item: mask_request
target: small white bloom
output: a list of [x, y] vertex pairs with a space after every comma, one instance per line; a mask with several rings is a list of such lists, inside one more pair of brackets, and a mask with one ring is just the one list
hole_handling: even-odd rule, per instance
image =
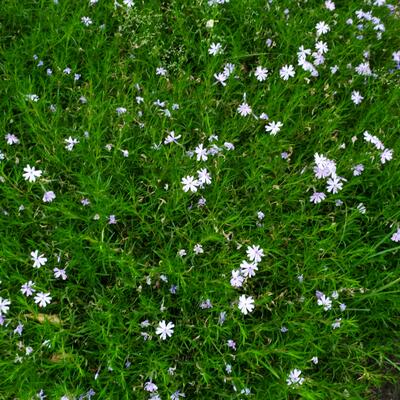
[[192, 192], [197, 192], [199, 184], [200, 183], [196, 180], [195, 180], [193, 176], [187, 176], [183, 178], [182, 177], [181, 184], [182, 182], [184, 192], [188, 192], [189, 190]]
[[19, 140], [16, 135], [8, 133], [5, 136], [5, 140], [6, 140], [8, 145], [19, 144]]
[[360, 93], [359, 91], [353, 91], [351, 95], [351, 99], [355, 105], [357, 105], [361, 103], [364, 98]]
[[208, 51], [209, 54], [214, 56], [222, 52], [222, 45], [219, 43], [212, 43]]
[[304, 380], [304, 378], [300, 377], [302, 371], [298, 369], [293, 369], [295, 370], [290, 371], [289, 375], [286, 382], [287, 382], [287, 385], [291, 386], [295, 385], [299, 385], [303, 384]]
[[38, 292], [36, 296], [34, 298], [35, 304], [36, 302], [39, 306], [40, 307], [46, 307], [48, 303], [49, 304], [50, 304], [52, 297], [51, 299], [50, 293], [48, 293]]
[[280, 70], [280, 76], [283, 80], [287, 80], [291, 77], [294, 77], [295, 75], [295, 71], [293, 66], [291, 65], [284, 65]]
[[263, 249], [261, 249], [259, 245], [254, 245], [252, 246], [248, 246], [246, 252], [248, 257], [250, 261], [254, 261], [256, 263], [260, 262], [262, 257], [264, 256]]
[[167, 72], [167, 70], [166, 69], [162, 67], [158, 67], [157, 69], [156, 67], [156, 75], [165, 76], [166, 76]]
[[211, 176], [207, 170], [205, 168], [198, 171], [197, 170], [198, 177], [198, 181], [203, 184], [211, 184]]
[[23, 174], [24, 178], [30, 182], [35, 182], [37, 178], [41, 176], [42, 175], [42, 171], [40, 170], [36, 170], [35, 167], [30, 167], [29, 163], [23, 170], [26, 172]]
[[390, 161], [392, 159], [393, 155], [393, 150], [391, 149], [384, 149], [380, 156], [381, 163], [384, 164], [387, 162], [385, 161]]
[[0, 315], [3, 314], [7, 314], [8, 310], [9, 310], [9, 306], [11, 303], [12, 302], [8, 299], [3, 299], [1, 296], [0, 298]]
[[279, 121], [278, 122], [272, 121], [265, 126], [265, 130], [271, 134], [269, 135], [276, 135], [280, 130], [283, 125], [283, 123]]
[[89, 26], [93, 23], [92, 22], [91, 18], [87, 17], [85, 17], [85, 16], [81, 18], [81, 22], [86, 26], [88, 27]]
[[47, 258], [42, 254], [39, 255], [39, 251], [37, 250], [32, 252], [31, 253], [31, 260], [34, 261], [33, 268], [39, 268], [47, 263]]
[[158, 326], [156, 330], [156, 334], [159, 335], [162, 340], [164, 340], [168, 337], [171, 337], [174, 331], [173, 329], [175, 325], [171, 322], [168, 322], [168, 324], [166, 324], [165, 320], [161, 320], [163, 321], [159, 322]]
[[201, 244], [196, 244], [194, 247], [193, 251], [194, 251], [196, 255], [204, 253], [204, 252], [203, 248]]
[[251, 108], [248, 104], [244, 102], [238, 107], [237, 111], [240, 115], [245, 117], [246, 116], [250, 115], [252, 113], [252, 109]]
[[67, 275], [64, 269], [54, 268], [53, 270], [55, 279], [56, 278], [60, 278], [60, 277], [64, 280], [68, 279], [67, 278]]
[[55, 193], [52, 191], [47, 191], [49, 192], [45, 192], [42, 199], [44, 203], [45, 202], [52, 202], [56, 197]]
[[249, 262], [245, 260], [244, 259], [240, 265], [241, 271], [244, 277], [251, 277], [255, 276], [255, 271], [259, 270], [258, 269], [257, 264], [256, 262]]
[[261, 67], [263, 66], [258, 66], [254, 74], [255, 75], [257, 80], [261, 82], [266, 80], [266, 79], [268, 75], [268, 69]]
[[246, 297], [245, 295], [241, 295], [239, 298], [239, 302], [238, 307], [243, 314], [246, 315], [254, 310], [254, 299], [250, 296]]
[[69, 151], [72, 151], [75, 145], [79, 143], [79, 142], [76, 138], [72, 138], [71, 135], [69, 138], [65, 139], [64, 140], [66, 144], [65, 148]]
[[327, 311], [331, 309], [332, 305], [332, 303], [331, 299], [323, 294], [318, 298], [317, 303], [318, 305], [323, 306], [325, 311]]
[[240, 270], [232, 270], [231, 272], [232, 276], [230, 282], [231, 286], [237, 288], [241, 287], [243, 284], [244, 278], [241, 274]]

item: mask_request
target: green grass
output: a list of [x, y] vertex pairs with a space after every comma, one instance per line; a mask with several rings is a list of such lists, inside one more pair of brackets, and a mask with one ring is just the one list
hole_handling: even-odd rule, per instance
[[[92, 389], [95, 399], [149, 399], [143, 385], [151, 379], [157, 386], [160, 399], [168, 399], [178, 389], [189, 399], [379, 399], [380, 388], [400, 380], [400, 288], [399, 243], [390, 240], [400, 224], [399, 182], [400, 78], [392, 53], [400, 50], [399, 6], [391, 13], [388, 7], [361, 0], [336, 1], [336, 10], [330, 11], [318, 0], [231, 0], [226, 4], [209, 6], [205, 0], [136, 0], [134, 8], [115, 7], [112, 0], [102, 0], [90, 7], [89, 1], [5, 0], [0, 2], [1, 99], [0, 149], [5, 158], [0, 163], [0, 297], [12, 301], [0, 331], [0, 399], [33, 399], [42, 389], [49, 399], [80, 399]], [[297, 50], [302, 45], [315, 51], [315, 24], [324, 20], [332, 30], [318, 38], [329, 45], [324, 64], [317, 66], [318, 78], [298, 67]], [[238, 289], [230, 286], [231, 271], [238, 269], [250, 245], [258, 245], [265, 251], [255, 276]], [[316, 179], [313, 172], [315, 152], [335, 161], [338, 175], [347, 179], [338, 194], [327, 193], [325, 180]], [[194, 193], [182, 191], [181, 179], [207, 167], [213, 182]], [[358, 32], [356, 10], [371, 11], [386, 27], [379, 41], [370, 22], [364, 22], [364, 31]], [[52, 302], [42, 309], [19, 289], [31, 279], [37, 292], [51, 292]], [[366, 130], [393, 150], [393, 159], [381, 165], [378, 150], [362, 138]], [[220, 153], [200, 162], [186, 154], [201, 143], [221, 147]], [[163, 342], [154, 331], [161, 320], [175, 323], [173, 336]], [[340, 294], [329, 311], [317, 304], [316, 291]], [[254, 297], [255, 309], [246, 316], [241, 313], [236, 302], [241, 294]], [[268, 121], [238, 114], [243, 95], [255, 114], [268, 113]], [[227, 62], [236, 65], [225, 86], [215, 83], [214, 74], [222, 72]], [[368, 51], [373, 76], [360, 76], [353, 69], [364, 61], [363, 52]], [[43, 171], [42, 177], [31, 183], [23, 179], [23, 169], [27, 164]], [[291, 387], [285, 382], [291, 370], [301, 369], [304, 384]], [[281, 66], [293, 64], [297, 75], [286, 82], [278, 76]], [[35, 270], [30, 254], [35, 249], [48, 258], [47, 264]], [[263, 128], [270, 121], [281, 121], [284, 127], [274, 137]], [[252, 72], [260, 65], [270, 70], [267, 80], [259, 83]], [[224, 52], [213, 57], [207, 51], [212, 43], [221, 42]], [[309, 202], [314, 190], [328, 195], [319, 205]], [[170, 130], [181, 136], [179, 143], [162, 144]], [[8, 132], [16, 135], [21, 143], [9, 146], [3, 138]], [[79, 140], [71, 152], [65, 149], [64, 140], [70, 136]], [[352, 90], [359, 90], [364, 99], [358, 106], [351, 101]], [[54, 278], [54, 268], [66, 268], [67, 280]], [[47, 190], [56, 193], [55, 200], [47, 204], [41, 199]], [[156, 100], [165, 101], [171, 118], [153, 104]], [[352, 167], [364, 164], [362, 175], [353, 177]], [[156, 75], [156, 68], [163, 66], [168, 72], [166, 77]], [[86, 15], [94, 22], [86, 28], [80, 19]], [[13, 332], [19, 322], [25, 325], [21, 336]], [[193, 247], [201, 243], [205, 252], [196, 256]], [[209, 298], [213, 308], [203, 309], [199, 305]], [[27, 94], [38, 94], [38, 102], [26, 100]], [[117, 115], [116, 107], [126, 107], [126, 114]], [[196, 205], [202, 196], [207, 200], [204, 208]], [[220, 312], [226, 312], [226, 322], [219, 324]], [[335, 319], [341, 318], [341, 327], [332, 329]], [[115, 215], [117, 224], [108, 224], [108, 216]], [[227, 345], [229, 339], [236, 341], [236, 351]], [[235, 150], [226, 150], [224, 142], [233, 143]], [[356, 208], [361, 202], [366, 208], [365, 215]], [[176, 253], [183, 248], [188, 254], [182, 258]], [[205, 26], [208, 20], [215, 20], [212, 29]], [[91, 202], [87, 207], [80, 203], [85, 197]], [[335, 75], [330, 70], [335, 64], [340, 68]], [[171, 285], [177, 285], [176, 295], [170, 292]], [[135, 96], [142, 96], [145, 102], [138, 104]], [[68, 66], [72, 71], [69, 76], [62, 71]], [[266, 215], [258, 222], [258, 210]], [[249, 387], [251, 396], [240, 392]], [[149, 327], [139, 325], [148, 319]]]

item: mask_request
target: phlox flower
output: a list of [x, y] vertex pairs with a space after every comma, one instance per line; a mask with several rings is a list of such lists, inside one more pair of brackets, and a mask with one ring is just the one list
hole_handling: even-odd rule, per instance
[[240, 265], [241, 270], [241, 274], [245, 277], [251, 277], [255, 276], [255, 271], [259, 270], [258, 269], [257, 264], [256, 262], [249, 262], [245, 260], [244, 259]]
[[279, 121], [278, 122], [272, 121], [265, 126], [265, 130], [271, 134], [269, 135], [276, 135], [280, 130], [283, 125], [283, 123]]
[[257, 80], [261, 82], [266, 80], [266, 79], [268, 75], [268, 71], [267, 69], [262, 67], [263, 66], [258, 66], [256, 69], [254, 74]]
[[237, 110], [240, 115], [245, 117], [246, 116], [250, 115], [252, 113], [252, 109], [251, 108], [248, 104], [244, 102], [239, 106]]
[[325, 193], [321, 192], [314, 192], [310, 197], [310, 202], [317, 204], [323, 201], [326, 197]]
[[398, 228], [398, 230], [392, 235], [391, 240], [395, 242], [400, 242], [400, 228]]
[[49, 192], [45, 192], [42, 199], [44, 203], [45, 202], [52, 202], [56, 197], [55, 193], [52, 191], [47, 191]]
[[50, 293], [48, 293], [38, 292], [36, 296], [34, 298], [35, 304], [36, 302], [39, 306], [40, 307], [46, 307], [48, 303], [49, 304], [50, 304], [52, 297], [51, 299]]
[[29, 163], [23, 170], [26, 172], [23, 175], [25, 180], [29, 181], [30, 182], [35, 182], [37, 178], [41, 176], [42, 175], [42, 171], [40, 170], [36, 170], [35, 167], [30, 167]]
[[286, 381], [288, 386], [300, 385], [303, 384], [304, 380], [304, 378], [300, 377], [302, 371], [298, 369], [293, 369], [295, 370], [290, 371], [289, 375]]
[[33, 268], [40, 268], [41, 266], [46, 264], [47, 260], [47, 258], [42, 254], [39, 255], [39, 251], [38, 250], [34, 250], [36, 251], [31, 252], [31, 260], [34, 261]]
[[221, 43], [212, 43], [208, 51], [209, 54], [214, 56], [222, 52], [222, 47]]
[[239, 300], [238, 307], [243, 314], [246, 315], [254, 310], [254, 299], [250, 296], [241, 295], [239, 298]]
[[264, 256], [263, 249], [261, 249], [259, 245], [254, 245], [252, 246], [248, 246], [246, 252], [248, 257], [250, 261], [254, 261], [256, 263], [260, 262], [262, 257]]
[[241, 274], [240, 270], [232, 270], [231, 275], [232, 273], [232, 276], [230, 282], [231, 286], [237, 288], [241, 287], [243, 284], [244, 278]]
[[187, 176], [183, 178], [182, 177], [181, 184], [182, 182], [184, 192], [188, 192], [189, 190], [192, 192], [197, 192], [199, 184], [199, 182], [192, 176]]
[[295, 71], [293, 66], [291, 65], [284, 65], [280, 70], [279, 72], [282, 79], [286, 81], [287, 80], [291, 77], [294, 77], [295, 75]]
[[158, 326], [156, 329], [156, 334], [159, 335], [162, 340], [166, 340], [168, 338], [166, 337], [171, 337], [174, 331], [173, 329], [175, 325], [171, 322], [168, 322], [168, 324], [166, 324], [165, 320], [161, 320], [163, 321], [159, 322]]
[[1, 296], [0, 299], [0, 314], [7, 314], [8, 310], [9, 310], [9, 306], [11, 303], [12, 302], [8, 299], [3, 299]]
[[332, 302], [331, 299], [323, 294], [318, 298], [317, 303], [318, 305], [323, 306], [325, 311], [326, 311], [330, 310], [332, 306]]

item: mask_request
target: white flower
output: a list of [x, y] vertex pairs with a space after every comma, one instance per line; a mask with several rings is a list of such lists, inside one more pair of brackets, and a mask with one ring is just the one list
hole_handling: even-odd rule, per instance
[[357, 207], [357, 209], [361, 214], [365, 214], [366, 212], [366, 208], [363, 203], [359, 203]]
[[166, 138], [165, 137], [164, 144], [168, 144], [174, 142], [174, 143], [178, 143], [178, 139], [182, 138], [181, 137], [181, 135], [179, 135], [175, 136], [175, 132], [171, 130]]
[[327, 191], [330, 193], [336, 194], [337, 193], [343, 188], [343, 184], [340, 177], [334, 176], [333, 178], [329, 178], [327, 182]]
[[317, 356], [313, 356], [311, 360], [314, 364], [318, 364], [319, 361]]
[[392, 159], [393, 155], [393, 150], [391, 149], [386, 149], [381, 153], [380, 157], [381, 163], [384, 164], [387, 162], [385, 161], [390, 161]]
[[239, 298], [239, 302], [238, 307], [243, 314], [247, 316], [248, 312], [252, 312], [254, 308], [254, 301], [252, 297], [250, 296], [246, 297], [245, 295], [241, 295]]
[[127, 109], [124, 107], [120, 107], [116, 108], [116, 111], [118, 115], [121, 115], [127, 112]]
[[42, 171], [40, 170], [36, 170], [35, 167], [33, 167], [31, 168], [29, 164], [23, 169], [26, 172], [23, 174], [24, 178], [30, 182], [34, 182], [37, 180], [35, 179], [39, 177], [42, 175]]
[[3, 299], [1, 296], [0, 299], [0, 315], [3, 314], [7, 314], [8, 310], [9, 310], [9, 306], [11, 303], [9, 299]]
[[358, 164], [353, 167], [353, 174], [354, 176], [358, 176], [362, 174], [361, 173], [364, 171], [364, 167], [363, 164]]
[[165, 76], [167, 74], [167, 70], [163, 67], [159, 67], [157, 68], [156, 69], [156, 75]]
[[48, 303], [49, 305], [50, 303], [52, 298], [50, 297], [50, 293], [48, 293], [38, 292], [36, 296], [34, 298], [35, 304], [36, 302], [39, 306], [40, 307], [46, 307]]
[[163, 321], [159, 322], [158, 326], [156, 330], [156, 334], [159, 335], [162, 340], [164, 340], [168, 337], [171, 337], [173, 333], [173, 329], [175, 325], [171, 322], [168, 322], [168, 324], [166, 324], [165, 320], [161, 320]]
[[324, 54], [328, 52], [328, 47], [327, 43], [322, 41], [318, 41], [315, 46], [316, 50], [317, 50], [317, 54], [320, 55]]
[[208, 51], [209, 54], [214, 56], [222, 52], [222, 45], [219, 43], [212, 43]]
[[81, 22], [86, 26], [88, 27], [89, 26], [93, 23], [92, 22], [91, 18], [87, 17], [85, 17], [85, 16], [81, 18]]
[[35, 94], [28, 94], [27, 96], [26, 94], [26, 99], [31, 101], [36, 102], [39, 100], [39, 96]]
[[318, 298], [317, 303], [318, 305], [323, 306], [325, 311], [327, 311], [331, 309], [332, 305], [332, 303], [331, 299], [323, 294]]
[[351, 95], [351, 99], [353, 102], [353, 103], [357, 105], [361, 103], [364, 98], [360, 93], [359, 91], [353, 91]]
[[49, 192], [45, 192], [43, 196], [43, 202], [52, 202], [56, 197], [55, 193], [52, 191], [47, 191]]
[[295, 370], [290, 371], [289, 375], [286, 381], [289, 386], [295, 385], [299, 385], [303, 384], [304, 380], [304, 378], [300, 378], [302, 371], [297, 369], [293, 369]]
[[27, 297], [32, 295], [32, 294], [37, 290], [33, 289], [34, 282], [30, 281], [22, 285], [20, 291], [21, 289], [22, 294], [26, 295]]
[[226, 81], [228, 77], [229, 76], [224, 73], [217, 73], [219, 74], [214, 74], [214, 77], [217, 81], [218, 84], [219, 82], [222, 86], [226, 86]]
[[332, 323], [332, 328], [335, 329], [340, 328], [341, 322], [341, 318], [337, 318], [339, 319], [336, 319], [334, 323]]
[[54, 277], [56, 278], [60, 278], [60, 277], [64, 280], [68, 279], [67, 278], [67, 275], [64, 269], [60, 269], [56, 267], [56, 268], [53, 269], [54, 273]]
[[335, 4], [334, 2], [330, 0], [326, 0], [325, 3], [325, 7], [330, 11], [336, 10], [335, 9]]
[[244, 259], [240, 265], [241, 271], [244, 277], [251, 277], [255, 276], [255, 271], [259, 270], [258, 269], [256, 262], [249, 262], [245, 260]]
[[280, 130], [283, 125], [283, 123], [279, 121], [278, 122], [272, 121], [265, 126], [265, 130], [271, 134], [269, 135], [276, 135]]
[[207, 154], [207, 149], [203, 147], [203, 144], [201, 144], [197, 146], [194, 151], [196, 153], [197, 157], [197, 161], [205, 161], [208, 159]]
[[325, 21], [321, 21], [317, 23], [316, 28], [317, 32], [317, 36], [328, 33], [330, 30], [330, 29], [329, 25], [324, 22]]
[[204, 253], [204, 252], [203, 248], [201, 244], [196, 244], [194, 247], [193, 251], [194, 251], [196, 255]]
[[280, 76], [283, 80], [287, 80], [291, 77], [294, 77], [295, 75], [295, 71], [293, 66], [291, 65], [284, 65], [280, 70]]
[[44, 257], [44, 254], [39, 255], [39, 251], [37, 250], [33, 252], [31, 252], [31, 260], [34, 261], [33, 267], [36, 268], [40, 268], [41, 266], [46, 264], [47, 260], [48, 259]]
[[13, 134], [7, 133], [5, 136], [5, 140], [6, 140], [8, 145], [18, 144], [19, 143], [19, 139]]
[[237, 110], [240, 115], [242, 116], [246, 116], [252, 113], [252, 109], [251, 108], [248, 104], [244, 102], [239, 106]]
[[65, 147], [68, 151], [72, 151], [73, 147], [80, 142], [75, 138], [72, 138], [71, 136], [68, 138], [63, 140], [66, 142], [66, 146]]
[[260, 262], [262, 257], [264, 256], [263, 249], [261, 249], [259, 245], [255, 245], [251, 246], [248, 246], [246, 251], [247, 255], [250, 260], [250, 261], [254, 261], [256, 263]]
[[187, 176], [183, 178], [182, 177], [181, 184], [182, 182], [184, 192], [188, 192], [189, 190], [192, 192], [197, 192], [197, 188], [199, 184], [197, 180], [195, 180], [193, 176]]
[[241, 274], [240, 270], [232, 270], [231, 272], [232, 276], [230, 282], [231, 286], [237, 288], [242, 286], [244, 279], [244, 278]]
[[158, 388], [151, 380], [147, 382], [146, 382], [144, 386], [144, 389], [149, 392], [155, 392], [159, 389]]
[[256, 68], [255, 75], [257, 80], [261, 82], [265, 80], [267, 80], [266, 79], [268, 75], [268, 69], [261, 67], [263, 66], [259, 66]]
[[197, 170], [198, 177], [198, 181], [203, 184], [211, 184], [211, 176], [207, 170], [205, 168], [198, 171]]
[[321, 192], [314, 192], [310, 197], [310, 202], [317, 204], [324, 200], [325, 200], [326, 196], [325, 193]]

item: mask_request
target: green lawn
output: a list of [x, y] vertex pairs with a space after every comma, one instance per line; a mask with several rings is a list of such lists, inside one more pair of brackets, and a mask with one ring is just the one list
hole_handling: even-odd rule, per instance
[[257, 0], [121, 0], [1, 0], [0, 5], [0, 385], [0, 399], [119, 399], [241, 399], [282, 400], [388, 399], [381, 391], [400, 380], [400, 139], [400, 4], [393, 0]]

